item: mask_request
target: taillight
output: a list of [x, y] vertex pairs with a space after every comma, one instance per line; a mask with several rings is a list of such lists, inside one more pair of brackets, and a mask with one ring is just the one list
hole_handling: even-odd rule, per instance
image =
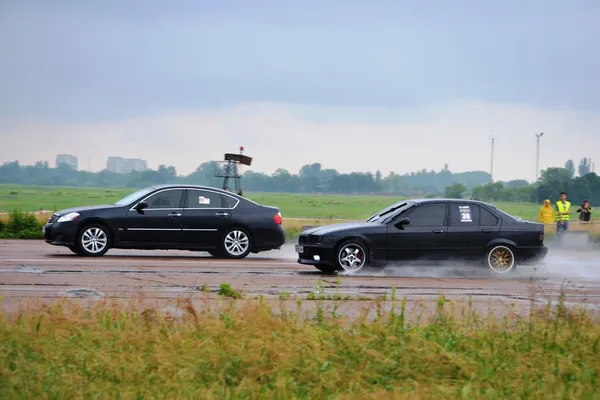
[[540, 233], [539, 237], [539, 241], [542, 241], [543, 243], [544, 237], [544, 233]]
[[282, 217], [280, 213], [277, 213], [274, 217], [275, 222], [277, 225], [281, 225], [282, 223]]

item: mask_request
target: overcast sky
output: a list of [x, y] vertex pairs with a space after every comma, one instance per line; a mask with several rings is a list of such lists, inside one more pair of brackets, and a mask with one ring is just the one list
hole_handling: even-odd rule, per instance
[[190, 173], [203, 161], [219, 158], [243, 144], [254, 159], [253, 169], [270, 173], [280, 166], [296, 173], [303, 164], [317, 162], [343, 172], [356, 171], [409, 172], [424, 168], [440, 170], [446, 162], [452, 171], [490, 170], [490, 133], [496, 137], [494, 175], [495, 179], [535, 178], [535, 133], [543, 132], [540, 167], [561, 166], [566, 159], [588, 157], [600, 161], [600, 3], [596, 0], [542, 0], [493, 2], [477, 0], [435, 1], [274, 1], [184, 1], [0, 0], [0, 161], [19, 160], [25, 164], [54, 159], [57, 152], [78, 155], [81, 168], [103, 169], [108, 155], [146, 159], [153, 168], [160, 164], [175, 165], [179, 173]]

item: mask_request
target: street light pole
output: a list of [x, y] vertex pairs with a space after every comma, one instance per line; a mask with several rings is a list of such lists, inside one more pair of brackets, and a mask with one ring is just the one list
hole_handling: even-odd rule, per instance
[[490, 168], [490, 172], [491, 182], [493, 183], [493, 176], [494, 156], [494, 152], [495, 140], [496, 138], [491, 135], [490, 134], [489, 138], [491, 142], [491, 153]]
[[536, 196], [536, 203], [539, 203], [539, 186], [537, 186], [537, 185], [539, 181], [539, 157], [540, 143], [540, 139], [544, 134], [543, 132], [539, 132], [541, 133], [535, 135], [536, 137], [536, 180], [535, 184]]
[[539, 158], [540, 142], [540, 138], [545, 134], [542, 132], [540, 133], [535, 135], [536, 137], [536, 183], [538, 182], [539, 178]]

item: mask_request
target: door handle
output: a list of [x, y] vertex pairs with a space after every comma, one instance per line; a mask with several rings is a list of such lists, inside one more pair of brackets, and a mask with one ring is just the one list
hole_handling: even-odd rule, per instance
[[485, 233], [490, 233], [494, 231], [491, 229], [482, 229], [482, 232]]
[[218, 212], [214, 215], [219, 216], [228, 216], [229, 214], [225, 212]]
[[445, 231], [441, 230], [433, 230], [432, 233], [437, 234], [441, 234]]
[[179, 213], [173, 212], [168, 215], [170, 217], [179, 217], [182, 215]]

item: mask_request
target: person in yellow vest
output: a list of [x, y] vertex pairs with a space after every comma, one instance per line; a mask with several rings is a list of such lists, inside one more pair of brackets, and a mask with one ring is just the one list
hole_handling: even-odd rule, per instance
[[543, 205], [539, 210], [538, 221], [544, 224], [553, 224], [556, 220], [556, 216], [555, 211], [551, 205], [550, 200], [546, 199]]
[[571, 203], [567, 199], [567, 194], [564, 192], [560, 192], [560, 200], [556, 203], [557, 213], [557, 238], [560, 239], [563, 233], [567, 231], [569, 227], [570, 216], [571, 210]]

